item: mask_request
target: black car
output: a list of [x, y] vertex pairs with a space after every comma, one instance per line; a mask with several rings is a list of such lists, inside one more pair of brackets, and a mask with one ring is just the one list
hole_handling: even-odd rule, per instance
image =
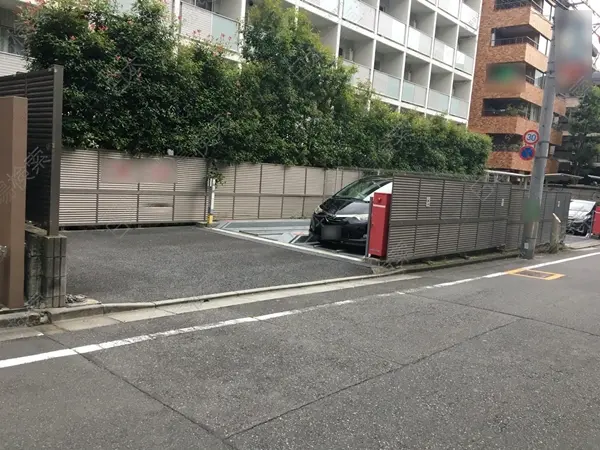
[[367, 232], [370, 199], [375, 192], [392, 193], [392, 182], [391, 178], [372, 176], [359, 179], [345, 187], [328, 199], [314, 211], [309, 229], [312, 238], [322, 242], [335, 242], [349, 244], [365, 245]]

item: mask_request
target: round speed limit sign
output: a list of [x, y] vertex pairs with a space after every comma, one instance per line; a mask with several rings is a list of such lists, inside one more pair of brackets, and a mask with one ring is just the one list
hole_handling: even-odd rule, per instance
[[523, 135], [523, 139], [525, 143], [530, 145], [534, 145], [538, 142], [540, 137], [538, 131], [534, 130], [529, 130]]

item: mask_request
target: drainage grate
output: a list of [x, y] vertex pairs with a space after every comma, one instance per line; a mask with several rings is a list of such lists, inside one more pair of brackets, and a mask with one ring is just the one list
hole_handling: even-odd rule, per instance
[[523, 270], [516, 273], [514, 274], [544, 279], [554, 275], [554, 274], [544, 272], [540, 272], [532, 270]]

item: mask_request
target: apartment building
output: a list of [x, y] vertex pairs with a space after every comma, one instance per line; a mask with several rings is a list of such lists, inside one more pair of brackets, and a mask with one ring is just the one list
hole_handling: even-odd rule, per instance
[[[306, 12], [325, 46], [343, 59], [344, 63], [358, 68], [352, 82], [357, 83], [364, 81], [371, 83], [376, 93], [395, 110], [410, 109], [429, 115], [444, 115], [463, 124], [467, 122], [473, 82], [474, 62], [477, 45], [481, 0], [292, 0], [284, 3], [287, 7], [300, 9]], [[239, 21], [246, 16], [257, 0], [172, 0], [170, 7], [175, 17], [181, 17], [181, 32], [185, 37], [218, 40], [231, 50], [234, 60], [239, 54]], [[23, 70], [22, 48], [11, 42], [14, 14], [6, 7], [0, 10], [0, 23], [3, 31], [0, 50], [0, 75]], [[15, 0], [0, 0], [0, 8], [3, 3]]]
[[15, 17], [16, 2], [8, 0], [0, 0], [0, 76], [9, 75], [21, 71], [25, 71], [25, 62], [22, 56], [24, 50], [22, 40], [16, 37], [15, 32]]
[[[546, 0], [483, 0], [475, 71], [478, 75], [474, 81], [469, 121], [469, 128], [473, 131], [487, 134], [492, 137], [494, 147], [487, 164], [490, 169], [524, 173], [530, 173], [534, 162], [521, 160], [517, 151], [522, 145], [522, 135], [529, 129], [538, 129], [542, 104], [544, 79], [547, 68], [552, 32], [551, 18], [555, 7], [553, 2]], [[550, 139], [550, 156], [562, 141], [562, 134], [559, 123], [566, 113], [565, 98], [557, 97], [554, 104], [554, 123]], [[556, 173], [559, 163], [551, 157], [548, 161], [547, 172]]]

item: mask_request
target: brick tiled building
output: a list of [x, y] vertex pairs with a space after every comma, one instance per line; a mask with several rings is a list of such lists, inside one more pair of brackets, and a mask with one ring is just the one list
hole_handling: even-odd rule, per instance
[[[522, 135], [529, 129], [538, 129], [543, 96], [544, 75], [547, 68], [552, 28], [549, 19], [554, 14], [554, 3], [547, 0], [483, 0], [475, 70], [469, 121], [469, 128], [474, 131], [491, 135], [495, 147], [487, 163], [489, 169], [526, 173], [532, 170], [533, 161], [524, 161], [519, 158], [518, 150], [522, 144]], [[554, 104], [555, 124], [567, 112], [564, 99], [557, 97]], [[562, 141], [562, 134], [557, 125], [551, 132], [550, 155]], [[558, 163], [550, 157], [547, 166], [547, 172], [556, 172]]]

